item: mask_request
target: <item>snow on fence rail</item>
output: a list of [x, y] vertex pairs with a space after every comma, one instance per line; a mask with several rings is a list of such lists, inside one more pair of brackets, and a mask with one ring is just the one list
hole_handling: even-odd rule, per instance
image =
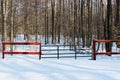
[[[96, 60], [96, 56], [99, 55], [109, 55], [116, 54], [120, 54], [120, 48], [118, 46], [120, 42], [120, 40], [93, 40], [93, 52], [92, 59], [95, 60]], [[112, 48], [111, 52], [107, 52], [105, 49], [105, 42], [106, 43], [112, 43], [112, 47], [111, 50]], [[100, 46], [102, 45], [100, 45], [98, 44], [100, 43], [104, 44], [102, 47], [102, 50], [97, 50], [97, 47]], [[117, 50], [118, 47], [119, 50]], [[100, 47], [100, 49], [101, 49], [101, 48]]]
[[[39, 59], [41, 59], [41, 53], [42, 55], [41, 48], [41, 43], [35, 42], [3, 42], [2, 45], [2, 57], [4, 60], [5, 54], [12, 54], [10, 55], [15, 54], [32, 54], [33, 55], [38, 54], [39, 55]], [[13, 49], [13, 45], [19, 45], [17, 46], [23, 45], [21, 46], [26, 45], [33, 45], [31, 46], [35, 45], [38, 45], [39, 47], [39, 51], [14, 51]], [[7, 45], [12, 46], [11, 49], [12, 50], [6, 50], [6, 46], [9, 46]]]

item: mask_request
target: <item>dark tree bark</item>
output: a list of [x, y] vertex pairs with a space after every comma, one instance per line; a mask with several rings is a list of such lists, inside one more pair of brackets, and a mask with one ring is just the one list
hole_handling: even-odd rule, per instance
[[38, 30], [37, 19], [38, 15], [37, 14], [38, 10], [37, 9], [37, 0], [35, 0], [35, 19], [36, 17], [35, 22], [35, 33], [36, 37], [35, 38], [37, 39], [35, 39], [37, 43], [38, 39]]
[[73, 39], [74, 42], [73, 42], [75, 46], [76, 40], [75, 42], [76, 36], [76, 34], [77, 30], [76, 32], [77, 24], [77, 5], [76, 0], [74, 0], [74, 33], [73, 37], [74, 41]]
[[[107, 20], [106, 31], [106, 35], [105, 39], [110, 40], [112, 39], [112, 6], [111, 2], [112, 4], [111, 0], [107, 0]], [[106, 43], [106, 50], [107, 52], [111, 52], [111, 48], [112, 44], [110, 43]]]
[[59, 17], [58, 30], [58, 43], [60, 43], [60, 37], [61, 33], [60, 35], [61, 31], [61, 20], [62, 22], [61, 13], [61, 0], [59, 0]]
[[116, 14], [115, 25], [118, 29], [120, 33], [120, 0], [116, 0]]
[[91, 30], [92, 32], [92, 26], [91, 28], [92, 20], [92, 16], [91, 18], [92, 15], [91, 2], [90, 0], [87, 1], [88, 11], [87, 10], [88, 14], [88, 32], [87, 36], [88, 34], [87, 39], [87, 40], [86, 44], [87, 42], [86, 46], [89, 47], [90, 47], [91, 43], [92, 35]]
[[[116, 15], [115, 22], [115, 26], [117, 30], [117, 34], [116, 35], [118, 40], [120, 40], [120, 0], [116, 0]], [[120, 48], [120, 42], [118, 42], [117, 45], [118, 48]]]
[[4, 34], [4, 19], [3, 6], [3, 0], [1, 0], [1, 11], [2, 23], [2, 41], [5, 41]]
[[48, 40], [48, 0], [45, 0], [45, 43], [46, 45], [49, 41]]
[[85, 39], [84, 26], [84, 0], [81, 0], [81, 23], [82, 35], [82, 42], [84, 48], [85, 46]]
[[53, 0], [51, 0], [52, 13], [52, 41], [53, 45], [55, 42], [55, 38], [54, 31], [55, 33], [54, 28], [55, 30], [54, 21], [54, 17], [55, 11], [54, 13], [55, 1]]

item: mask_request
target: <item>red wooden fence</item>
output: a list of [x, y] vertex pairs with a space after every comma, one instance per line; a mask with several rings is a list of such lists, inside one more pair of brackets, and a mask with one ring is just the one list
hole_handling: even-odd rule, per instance
[[[41, 48], [41, 43], [35, 42], [3, 42], [2, 45], [3, 45], [2, 48], [2, 57], [4, 60], [5, 54], [30, 54], [35, 55], [35, 54], [39, 55], [39, 59], [41, 59], [41, 53], [42, 55]], [[18, 51], [20, 52], [16, 51], [6, 51], [5, 48], [6, 45], [39, 45], [39, 52], [34, 52], [28, 51], [30, 52], [26, 51], [28, 52], [23, 51], [25, 52], [21, 51], [22, 52]]]
[[97, 52], [96, 48], [96, 46], [97, 48], [96, 43], [112, 43], [113, 42], [120, 43], [120, 40], [93, 40], [93, 57], [92, 55], [93, 60], [96, 60], [96, 55], [109, 55], [116, 54], [120, 54], [120, 52]]

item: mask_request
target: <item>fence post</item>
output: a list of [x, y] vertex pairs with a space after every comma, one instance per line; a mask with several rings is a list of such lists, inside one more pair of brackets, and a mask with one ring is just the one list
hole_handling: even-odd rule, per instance
[[39, 61], [41, 58], [41, 53], [42, 55], [41, 50], [41, 42], [39, 45], [40, 50], [39, 48], [40, 52], [39, 50]]
[[2, 43], [2, 59], [4, 59], [4, 53], [5, 47], [4, 43]]
[[96, 60], [96, 42], [97, 41], [93, 40], [93, 50], [92, 59], [95, 60]]
[[59, 45], [57, 45], [57, 59], [59, 59]]
[[75, 57], [76, 60], [77, 58], [76, 49], [76, 45], [74, 45]]

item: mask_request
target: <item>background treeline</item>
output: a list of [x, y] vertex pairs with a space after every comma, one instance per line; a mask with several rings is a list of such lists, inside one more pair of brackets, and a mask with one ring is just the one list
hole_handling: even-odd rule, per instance
[[0, 24], [1, 24], [0, 28], [0, 32], [3, 36], [2, 37], [2, 41], [7, 41], [7, 36], [12, 43], [13, 39], [14, 38], [15, 38], [17, 34], [23, 34], [25, 35], [25, 39], [29, 40], [29, 35], [35, 35], [36, 42], [37, 40], [38, 42], [38, 35], [40, 35], [44, 36], [45, 44], [50, 43], [50, 37], [51, 39], [51, 43], [55, 44], [56, 43], [60, 43], [60, 39], [62, 38], [63, 40], [63, 44], [69, 44], [73, 45], [75, 44], [79, 45], [82, 43], [84, 48], [86, 46], [89, 48], [93, 39], [119, 39], [120, 33], [120, 0], [0, 0], [1, 4], [1, 8], [0, 13], [1, 13], [0, 20]]

